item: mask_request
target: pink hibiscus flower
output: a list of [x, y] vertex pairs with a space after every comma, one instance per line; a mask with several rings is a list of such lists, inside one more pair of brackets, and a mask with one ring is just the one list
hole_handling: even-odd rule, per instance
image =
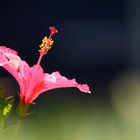
[[45, 37], [42, 41], [42, 43], [40, 46], [40, 51], [39, 49], [40, 55], [37, 64], [31, 67], [24, 61], [18, 56], [17, 52], [11, 49], [4, 46], [0, 46], [0, 66], [1, 66], [7, 70], [17, 81], [19, 85], [20, 89], [20, 94], [19, 92], [20, 100], [26, 104], [29, 104], [33, 102], [40, 94], [46, 91], [57, 88], [74, 87], [78, 88], [81, 91], [91, 93], [87, 84], [78, 84], [75, 79], [70, 80], [63, 76], [58, 72], [54, 72], [50, 74], [46, 73], [45, 73], [40, 65], [40, 61], [41, 61], [43, 55], [46, 54], [51, 47], [53, 43], [52, 39], [53, 34], [57, 33], [57, 31], [54, 27], [50, 27], [51, 32], [49, 38]]

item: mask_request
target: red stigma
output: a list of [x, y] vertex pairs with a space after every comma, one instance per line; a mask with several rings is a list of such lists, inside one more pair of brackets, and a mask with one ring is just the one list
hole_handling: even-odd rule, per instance
[[48, 39], [51, 39], [54, 34], [57, 33], [58, 33], [58, 31], [55, 27], [51, 26], [50, 28], [49, 26], [50, 32], [51, 30], [50, 35]]

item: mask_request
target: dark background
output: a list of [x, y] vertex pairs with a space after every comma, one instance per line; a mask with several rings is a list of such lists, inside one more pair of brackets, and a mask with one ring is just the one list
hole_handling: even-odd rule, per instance
[[[26, 122], [27, 130], [23, 135], [34, 129], [37, 122], [38, 128], [32, 134], [33, 136], [37, 136], [39, 131], [41, 135], [46, 133], [46, 137], [54, 139], [63, 139], [62, 136], [65, 136], [64, 140], [72, 136], [76, 138], [72, 140], [92, 140], [93, 137], [100, 138], [105, 136], [107, 137], [102, 139], [114, 139], [115, 136], [117, 140], [121, 138], [116, 137], [116, 133], [124, 140], [122, 134], [127, 135], [126, 138], [134, 139], [137, 127], [133, 129], [134, 124], [139, 124], [139, 119], [138, 114], [139, 110], [138, 105], [139, 101], [137, 100], [139, 96], [135, 96], [134, 100], [130, 101], [135, 92], [140, 93], [140, 77], [139, 73], [140, 63], [140, 19], [140, 2], [136, 0], [70, 0], [66, 1], [62, 0], [35, 0], [3, 1], [0, 2], [0, 45], [5, 45], [19, 52], [19, 56], [30, 64], [30, 66], [36, 64], [39, 55], [38, 50], [42, 39], [45, 35], [49, 36], [49, 26], [54, 26], [58, 29], [59, 33], [54, 36], [54, 43], [53, 47], [46, 56], [44, 56], [41, 64], [44, 69], [44, 71], [50, 73], [57, 70], [61, 72], [61, 74], [69, 78], [76, 78], [79, 83], [86, 83], [90, 86], [92, 93], [91, 95], [82, 93], [78, 90], [73, 88], [53, 90], [41, 95], [36, 101], [37, 105], [33, 109], [37, 112], [31, 116], [35, 119], [30, 123]], [[10, 87], [4, 78], [11, 75], [2, 68], [1, 67], [0, 72], [1, 79], [0, 83], [7, 85], [10, 93], [17, 94], [18, 90], [14, 86]], [[17, 85], [16, 81], [12, 77], [11, 82]], [[82, 135], [78, 138], [77, 134]], [[130, 125], [129, 129], [127, 131], [128, 125]], [[88, 139], [87, 136], [91, 136], [92, 137]], [[119, 111], [121, 115], [117, 115]], [[122, 126], [122, 123], [127, 124]], [[73, 132], [69, 137], [71, 131]], [[114, 109], [117, 108], [118, 112]], [[56, 133], [57, 137], [53, 134]], [[112, 138], [107, 136], [113, 136]]]
[[[75, 0], [65, 1], [61, 0], [57, 1], [49, 1], [45, 0], [33, 1], [20, 0], [18, 1], [2, 1], [0, 5], [0, 44], [5, 45], [9, 47], [18, 51], [21, 58], [27, 61], [31, 66], [37, 62], [38, 56], [38, 47], [42, 39], [45, 35], [49, 35], [49, 25], [54, 26], [60, 31], [54, 38], [55, 42], [53, 47], [49, 53], [43, 58], [42, 65], [46, 72], [51, 72], [57, 70], [63, 74], [70, 78], [75, 77], [81, 82], [87, 83], [91, 86], [92, 90], [95, 94], [99, 93], [104, 94], [108, 94], [106, 92], [109, 80], [119, 71], [129, 66], [130, 64], [130, 46], [128, 46], [128, 29], [126, 24], [127, 14], [129, 14], [127, 9], [130, 5], [131, 1], [119, 0], [114, 1], [110, 0], [97, 0], [85, 1]], [[97, 91], [102, 89], [105, 92], [103, 93]], [[132, 9], [129, 10], [131, 13]]]
[[[110, 82], [116, 75], [126, 69], [139, 68], [140, 63], [139, 58], [139, 21], [139, 2], [135, 0], [134, 1], [130, 0], [127, 1], [123, 0], [114, 0], [116, 1], [108, 0], [89, 0], [85, 1], [75, 0], [65, 1], [61, 0], [57, 1], [46, 0], [34, 1], [18, 0], [20, 1], [1, 1], [0, 6], [0, 43], [18, 51], [21, 58], [27, 61], [31, 66], [36, 63], [39, 55], [38, 51], [38, 47], [42, 39], [45, 35], [49, 35], [49, 26], [54, 26], [60, 31], [54, 38], [55, 42], [53, 47], [49, 53], [44, 57], [41, 63], [45, 71], [50, 73], [57, 70], [69, 78], [75, 77], [80, 83], [88, 83], [95, 96], [108, 97], [108, 90]], [[2, 77], [9, 74], [3, 70], [1, 72]]]

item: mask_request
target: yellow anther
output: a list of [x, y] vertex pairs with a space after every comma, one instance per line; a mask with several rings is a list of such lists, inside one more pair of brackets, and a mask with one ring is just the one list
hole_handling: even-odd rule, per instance
[[45, 54], [50, 50], [52, 46], [54, 41], [51, 39], [47, 39], [47, 37], [45, 36], [42, 41], [42, 44], [40, 46], [41, 49], [38, 51], [41, 52], [44, 54]]

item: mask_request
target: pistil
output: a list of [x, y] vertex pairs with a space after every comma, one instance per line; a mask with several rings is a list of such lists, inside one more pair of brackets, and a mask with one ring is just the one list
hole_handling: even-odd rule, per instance
[[42, 44], [40, 46], [40, 51], [39, 49], [40, 54], [37, 64], [38, 65], [39, 65], [42, 59], [43, 55], [47, 54], [49, 50], [50, 50], [52, 46], [54, 41], [52, 40], [52, 36], [59, 31], [54, 28], [56, 27], [51, 27], [49, 28], [50, 30], [50, 36], [48, 38], [45, 36], [42, 41]]

